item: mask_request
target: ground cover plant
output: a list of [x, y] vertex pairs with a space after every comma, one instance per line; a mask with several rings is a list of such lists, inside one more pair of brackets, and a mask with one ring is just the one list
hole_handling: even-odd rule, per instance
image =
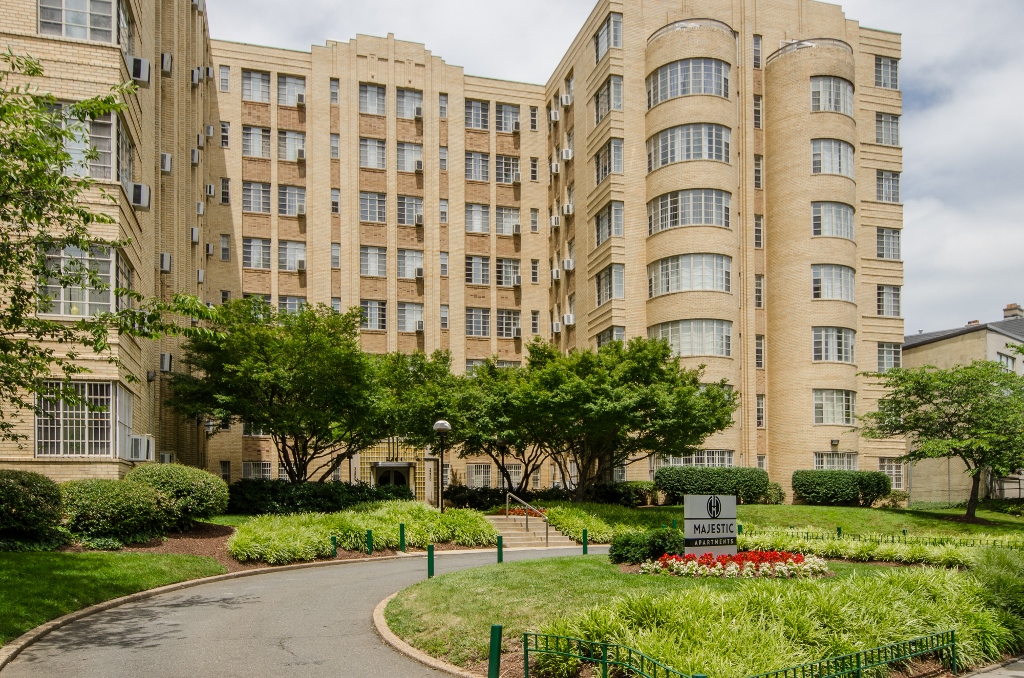
[[374, 549], [395, 549], [399, 546], [400, 524], [405, 523], [406, 546], [423, 548], [432, 543], [449, 543], [467, 546], [484, 546], [496, 544], [498, 534], [481, 512], [465, 509], [449, 509], [443, 513], [417, 501], [366, 502], [341, 512], [258, 516], [240, 525], [228, 543], [229, 553], [240, 561], [258, 560], [274, 565], [332, 557], [331, 537], [336, 536], [338, 548], [357, 551], [365, 549], [366, 530], [373, 530]]
[[0, 645], [38, 625], [62, 615], [102, 601], [172, 583], [224, 573], [225, 569], [211, 558], [181, 555], [116, 553], [23, 552], [19, 553], [0, 553]]
[[821, 558], [782, 551], [747, 551], [732, 555], [721, 555], [716, 558], [709, 552], [699, 557], [693, 554], [681, 555], [665, 554], [656, 560], [647, 560], [640, 567], [641, 574], [691, 577], [794, 578], [802, 578], [827, 575], [829, 571], [827, 562]]

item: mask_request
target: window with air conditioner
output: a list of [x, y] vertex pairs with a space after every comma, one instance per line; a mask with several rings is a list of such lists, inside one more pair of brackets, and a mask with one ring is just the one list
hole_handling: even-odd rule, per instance
[[506, 104], [496, 104], [495, 109], [495, 113], [496, 131], [500, 132], [511, 133], [515, 124], [519, 122], [520, 116], [520, 108], [518, 105]]
[[496, 220], [495, 218], [496, 233], [500, 235], [514, 235], [513, 225], [520, 223], [520, 212], [519, 208], [511, 207], [502, 207], [500, 206], [496, 208]]
[[283, 271], [298, 271], [299, 261], [305, 266], [306, 258], [306, 242], [279, 240], [279, 245], [278, 268]]
[[520, 164], [519, 157], [513, 156], [496, 155], [495, 164], [495, 179], [498, 184], [512, 184], [517, 176], [520, 174]]
[[279, 203], [278, 214], [282, 216], [298, 216], [305, 213], [306, 206], [305, 197], [305, 187], [280, 185], [278, 192]]
[[520, 276], [520, 260], [507, 258], [497, 258], [495, 269], [496, 279], [496, 284], [501, 287], [507, 287], [514, 286], [515, 282]]
[[422, 270], [424, 266], [423, 250], [399, 249], [397, 253], [397, 277], [402, 278], [413, 279], [417, 277], [417, 269]]
[[278, 75], [278, 105], [283, 106], [297, 106], [300, 100], [304, 100], [305, 94], [305, 78], [300, 76]]
[[422, 91], [417, 90], [398, 88], [396, 94], [396, 117], [402, 119], [413, 119], [417, 117], [417, 110], [422, 111], [423, 103], [423, 96]]
[[417, 225], [417, 216], [422, 217], [423, 211], [423, 201], [422, 197], [406, 196], [399, 195], [397, 199], [397, 221], [399, 225]]
[[398, 326], [397, 330], [400, 332], [416, 332], [423, 323], [423, 305], [419, 303], [403, 302], [398, 302]]
[[286, 161], [298, 161], [300, 157], [304, 157], [305, 145], [305, 132], [280, 130], [278, 134], [278, 159]]
[[514, 338], [516, 334], [515, 330], [520, 328], [520, 311], [516, 310], [505, 310], [499, 309], [497, 312], [497, 324], [496, 333], [498, 338]]
[[397, 169], [401, 172], [416, 172], [418, 162], [422, 168], [423, 154], [423, 148], [421, 144], [402, 142], [397, 143]]

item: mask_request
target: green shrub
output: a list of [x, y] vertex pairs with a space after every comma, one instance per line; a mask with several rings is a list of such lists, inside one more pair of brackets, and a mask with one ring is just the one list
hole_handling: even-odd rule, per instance
[[628, 481], [615, 483], [602, 483], [594, 485], [587, 491], [585, 496], [587, 501], [605, 504], [618, 504], [630, 508], [651, 504], [655, 494], [654, 482], [648, 481]]
[[254, 479], [242, 479], [229, 486], [229, 499], [227, 511], [232, 514], [247, 515], [283, 514], [306, 512], [337, 512], [363, 502], [373, 501], [408, 500], [413, 498], [411, 490], [404, 486], [389, 485], [371, 486], [365, 483], [350, 484], [339, 482], [308, 482], [296, 484], [280, 480]]
[[685, 553], [685, 545], [684, 532], [680, 529], [668, 529], [654, 530], [648, 534], [648, 558], [653, 559], [657, 559], [666, 554], [677, 555], [681, 555]]
[[859, 502], [862, 507], [870, 507], [876, 502], [888, 496], [892, 493], [892, 485], [891, 480], [887, 474], [879, 471], [856, 471], [856, 476], [858, 488]]
[[891, 492], [891, 481], [886, 474], [876, 471], [824, 470], [799, 470], [793, 472], [792, 481], [795, 498], [813, 505], [826, 505], [830, 506], [853, 505], [869, 506]]
[[909, 502], [909, 492], [898, 490], [892, 490], [883, 500], [881, 507], [885, 508], [898, 509], [902, 508]]
[[766, 471], [754, 468], [711, 468], [688, 466], [668, 466], [660, 468], [655, 475], [655, 489], [664, 492], [669, 503], [680, 503], [686, 494], [710, 494], [735, 495], [738, 502], [747, 504], [758, 503], [769, 492], [769, 477]]
[[646, 560], [648, 552], [649, 533], [637, 532], [628, 532], [616, 535], [613, 539], [609, 548], [609, 558], [612, 563], [622, 563], [637, 564]]
[[89, 538], [111, 538], [123, 543], [143, 542], [162, 534], [167, 500], [158, 490], [141, 483], [102, 479], [68, 481], [61, 485], [67, 527], [73, 535]]
[[31, 541], [50, 538], [60, 524], [62, 501], [59, 486], [46, 476], [33, 472], [13, 470], [0, 470], [0, 542], [13, 541]]
[[[486, 511], [499, 506], [504, 507], [506, 500], [506, 491], [498, 488], [470, 488], [464, 485], [450, 485], [444, 489], [444, 498], [447, 505], [458, 508], [465, 508], [482, 511]], [[529, 497], [521, 497], [525, 501], [530, 502]]]
[[761, 503], [772, 505], [779, 505], [785, 502], [785, 493], [781, 485], [776, 482], [771, 482], [768, 489], [763, 498]]
[[164, 523], [168, 529], [185, 530], [190, 529], [194, 521], [224, 513], [228, 505], [228, 486], [223, 480], [204, 470], [179, 464], [147, 464], [136, 467], [126, 475], [125, 481], [144, 484], [157, 490], [166, 497]]

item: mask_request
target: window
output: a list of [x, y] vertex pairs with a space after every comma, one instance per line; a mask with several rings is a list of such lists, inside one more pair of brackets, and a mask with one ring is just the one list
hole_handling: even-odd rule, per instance
[[422, 92], [417, 90], [405, 89], [398, 88], [396, 94], [396, 116], [400, 119], [415, 119], [418, 108], [422, 112]]
[[466, 464], [466, 485], [470, 488], [491, 488], [491, 483], [490, 476], [491, 468], [490, 464]]
[[301, 187], [280, 185], [279, 188], [279, 215], [284, 216], [296, 216], [305, 212], [305, 188]]
[[468, 129], [474, 129], [485, 130], [489, 129], [489, 102], [472, 100], [465, 100], [465, 127]]
[[265, 103], [270, 103], [270, 74], [265, 72], [260, 72], [243, 70], [242, 75], [242, 100]]
[[650, 298], [674, 292], [697, 290], [731, 291], [731, 257], [714, 254], [691, 254], [669, 257], [648, 265], [648, 289]]
[[767, 455], [760, 455], [760, 454], [756, 456], [756, 468], [763, 470], [767, 470]]
[[124, 187], [126, 192], [130, 190], [134, 175], [133, 169], [134, 151], [134, 147], [129, 136], [128, 137], [126, 126], [122, 120], [118, 117], [117, 134], [117, 179]]
[[378, 169], [386, 169], [386, 143], [383, 139], [360, 138], [359, 145], [359, 159], [360, 167]]
[[441, 277], [447, 277], [449, 274], [449, 253], [445, 251], [439, 252], [439, 272]]
[[477, 181], [489, 181], [489, 154], [476, 152], [465, 152], [465, 179]]
[[535, 233], [539, 232], [539, 209], [535, 208], [531, 208], [530, 213], [530, 228], [531, 232]]
[[250, 157], [270, 158], [270, 129], [257, 127], [243, 126], [242, 155]]
[[730, 162], [730, 142], [731, 130], [724, 126], [712, 124], [690, 124], [667, 129], [651, 137], [647, 142], [647, 164], [649, 173], [668, 164], [692, 160], [713, 160]]
[[595, 161], [596, 183], [599, 184], [612, 173], [623, 173], [623, 143], [622, 139], [612, 138], [595, 156]]
[[[111, 310], [111, 291], [113, 256], [111, 251], [95, 248], [88, 252], [70, 245], [58, 250], [48, 253], [46, 259], [47, 270], [74, 277], [74, 284], [61, 288], [59, 279], [46, 279], [42, 292], [48, 298], [48, 304], [41, 304], [39, 312], [70, 316], [91, 316]], [[96, 276], [101, 287], [96, 287], [91, 279], [92, 274]]]
[[658, 466], [686, 466], [709, 467], [734, 467], [734, 450], [695, 450], [692, 454], [674, 455], [667, 456], [657, 462]]
[[623, 236], [623, 224], [624, 220], [623, 203], [618, 201], [612, 201], [595, 215], [595, 246], [599, 246], [610, 237], [615, 236], [619, 237]]
[[360, 83], [359, 106], [359, 112], [363, 114], [376, 115], [384, 116], [386, 112], [386, 107], [385, 86]]
[[854, 269], [839, 265], [812, 265], [812, 299], [854, 301]]
[[618, 13], [610, 13], [605, 21], [594, 36], [595, 59], [595, 63], [599, 62], [607, 52], [609, 48], [622, 48], [622, 15]]
[[333, 311], [340, 313], [341, 311], [341, 297], [331, 297], [331, 306]]
[[335, 78], [331, 78], [329, 83], [330, 99], [330, 105], [338, 105], [340, 102], [340, 85], [339, 80]]
[[279, 312], [292, 314], [300, 312], [306, 305], [306, 297], [290, 296], [279, 296]]
[[439, 117], [442, 119], [446, 119], [448, 116], [448, 95], [445, 93], [439, 93]]
[[243, 212], [248, 212], [270, 214], [270, 183], [243, 182], [243, 199], [242, 208]]
[[760, 95], [753, 95], [753, 127], [756, 129], [762, 129], [762, 117], [763, 97]]
[[440, 307], [440, 329], [445, 330], [449, 330], [449, 306], [446, 304], [442, 304]]
[[753, 68], [758, 69], [762, 68], [762, 36], [755, 34], [753, 37]]
[[536, 131], [538, 128], [538, 107], [534, 106], [530, 106], [530, 127], [531, 131]]
[[386, 330], [386, 306], [387, 302], [382, 300], [361, 300], [360, 304], [362, 313], [361, 326], [362, 329], [376, 330]]
[[[1015, 372], [1015, 357], [1001, 353], [997, 353], [997, 361], [1004, 371], [1011, 372]], [[899, 346], [897, 343], [895, 346]], [[896, 367], [899, 367], [897, 363]]]
[[113, 29], [112, 6], [110, 1], [93, 0], [86, 2], [82, 0], [39, 0], [39, 34], [59, 36], [109, 43], [113, 42]]
[[229, 92], [230, 76], [230, 66], [226, 65], [221, 65], [219, 68], [219, 87], [221, 92]]
[[496, 213], [496, 233], [500, 235], [513, 235], [513, 224], [520, 224], [520, 212], [519, 208], [507, 207], [498, 207]]
[[386, 259], [386, 248], [373, 246], [360, 246], [360, 276], [385, 277], [387, 268]]
[[[71, 164], [67, 171], [69, 175], [85, 175], [100, 179], [111, 179], [113, 170], [113, 160], [114, 127], [110, 113], [82, 122], [66, 117], [61, 121], [64, 127], [75, 131], [74, 137], [65, 140], [64, 149], [71, 157]], [[95, 151], [95, 157], [86, 158], [90, 151]]]
[[475, 256], [471, 255], [465, 257], [465, 281], [467, 284], [488, 285], [490, 281], [490, 258], [487, 256]]
[[448, 148], [443, 146], [439, 148], [439, 171], [448, 171]]
[[496, 155], [495, 172], [495, 179], [498, 184], [513, 184], [519, 174], [520, 168], [519, 158], [514, 156]]
[[518, 105], [502, 104], [496, 104], [495, 108], [496, 122], [496, 131], [500, 132], [511, 133], [513, 130], [514, 124], [519, 122], [520, 116], [520, 109]]
[[835, 202], [812, 202], [812, 236], [835, 237], [854, 240], [854, 208], [847, 204]]
[[220, 121], [220, 143], [221, 147], [229, 147], [230, 141], [230, 122], [226, 121]]
[[765, 339], [764, 335], [755, 335], [755, 369], [763, 369], [765, 365]]
[[305, 95], [305, 78], [301, 77], [284, 75], [278, 75], [278, 106], [296, 106], [298, 94]]
[[448, 224], [449, 208], [449, 204], [447, 199], [440, 199], [439, 206], [439, 222], [443, 224]]
[[597, 349], [613, 341], [625, 341], [625, 327], [619, 326], [611, 326], [599, 333], [596, 337]]
[[858, 458], [856, 453], [852, 452], [814, 452], [814, 466], [816, 470], [858, 470]]
[[497, 325], [496, 332], [498, 338], [514, 338], [514, 330], [520, 328], [520, 311], [516, 310], [497, 310]]
[[298, 271], [298, 261], [306, 262], [306, 246], [305, 242], [279, 240], [279, 245], [278, 268], [285, 271]]
[[900, 203], [900, 192], [899, 187], [900, 173], [889, 171], [877, 170], [876, 175], [876, 199], [881, 202]]
[[877, 257], [881, 259], [899, 260], [901, 258], [900, 245], [901, 233], [900, 229], [884, 228], [877, 228]]
[[515, 280], [520, 274], [520, 260], [516, 259], [510, 259], [498, 258], [496, 261], [496, 284], [499, 286], [509, 287], [515, 285]]
[[465, 226], [466, 232], [485, 233], [489, 233], [489, 205], [484, 205], [467, 203], [465, 206]]
[[756, 394], [756, 428], [766, 428], [766, 394]]
[[764, 276], [760, 274], [755, 274], [754, 279], [754, 309], [764, 309]]
[[279, 130], [278, 137], [278, 159], [293, 162], [298, 160], [298, 151], [305, 148], [305, 133], [295, 131]]
[[812, 174], [834, 174], [846, 176], [852, 179], [854, 175], [853, 166], [853, 148], [849, 143], [835, 139], [813, 139], [812, 144]]
[[535, 284], [539, 284], [539, 260], [535, 259], [531, 259], [531, 283]]
[[754, 214], [754, 230], [753, 234], [754, 240], [754, 247], [759, 249], [764, 247], [764, 238], [763, 215]]
[[332, 188], [331, 191], [331, 214], [340, 214], [340, 189]]
[[331, 269], [340, 269], [341, 260], [340, 243], [331, 243]]
[[876, 143], [895, 146], [899, 146], [899, 122], [900, 116], [890, 114], [876, 113]]
[[231, 236], [223, 233], [220, 237], [220, 260], [225, 261], [230, 261], [231, 241]]
[[852, 83], [842, 78], [827, 76], [813, 76], [811, 80], [811, 111], [821, 111], [841, 113], [853, 117], [853, 104], [854, 88]]
[[721, 226], [726, 228], [730, 227], [730, 193], [712, 189], [694, 189], [672, 192], [658, 197], [648, 202], [648, 217], [649, 235], [680, 226], [701, 225]]
[[855, 334], [854, 330], [840, 327], [813, 327], [812, 331], [813, 343], [813, 361], [820, 361], [854, 363]]
[[376, 193], [360, 192], [360, 221], [366, 222], [383, 223], [386, 221], [386, 195], [382, 193]]
[[490, 336], [490, 309], [482, 308], [466, 308], [466, 336], [485, 337]]
[[330, 155], [331, 159], [340, 159], [340, 140], [338, 134], [330, 134]]
[[[891, 369], [897, 368], [901, 368], [902, 350], [902, 346], [900, 343], [882, 342], [878, 342], [877, 346], [878, 368], [878, 372], [883, 373]], [[1010, 367], [1012, 368], [1012, 357]]]
[[399, 249], [397, 255], [397, 276], [400, 278], [417, 278], [417, 269], [423, 269], [423, 253], [421, 250]]
[[595, 124], [599, 123], [613, 110], [617, 110], [621, 111], [623, 109], [622, 96], [622, 76], [614, 75], [608, 78], [600, 87], [594, 97], [595, 115]]
[[398, 214], [397, 219], [399, 225], [416, 225], [416, 215], [423, 215], [423, 199], [419, 197], [405, 196], [399, 195], [397, 202], [397, 210]]
[[402, 332], [416, 332], [418, 329], [418, 324], [423, 322], [423, 305], [418, 303], [402, 302], [398, 302], [398, 326], [397, 331]]
[[270, 269], [271, 265], [271, 241], [267, 239], [243, 238], [243, 268]]
[[903, 463], [899, 458], [889, 457], [880, 457], [878, 460], [878, 470], [888, 476], [891, 481], [891, 486], [893, 490], [903, 490]]
[[901, 290], [900, 286], [881, 285], [877, 285], [877, 315], [891, 317], [900, 317], [900, 298]]
[[674, 355], [683, 357], [692, 356], [716, 356], [727, 357], [731, 356], [731, 333], [732, 325], [730, 321], [710, 319], [696, 319], [665, 322], [649, 328], [649, 339], [666, 339]]
[[531, 157], [530, 162], [530, 177], [531, 181], [539, 181], [539, 162], [538, 158]]
[[613, 299], [620, 299], [624, 298], [624, 264], [611, 264], [600, 272], [595, 276], [596, 284], [596, 305], [599, 306]]
[[647, 78], [646, 84], [648, 109], [673, 98], [692, 95], [712, 95], [729, 98], [729, 78], [730, 66], [723, 61], [707, 58], [697, 58], [678, 61], [660, 67]]
[[231, 466], [230, 461], [220, 461], [219, 464], [220, 472], [220, 476], [223, 481], [227, 483], [231, 483]]
[[[74, 382], [69, 386], [81, 402], [74, 405], [55, 397], [60, 388], [60, 382], [48, 382], [47, 387], [51, 395], [37, 397], [36, 430], [36, 456], [86, 455], [91, 456], [112, 456], [116, 453], [113, 442], [113, 415], [115, 410], [112, 394], [112, 384], [108, 382]], [[129, 393], [124, 404], [129, 410], [125, 418], [130, 421], [130, 405], [132, 398]]]
[[875, 86], [885, 88], [894, 89], [898, 89], [898, 59], [879, 56], [875, 56]]
[[815, 389], [813, 393], [814, 403], [814, 424], [827, 424], [852, 425], [855, 421], [855, 392], [851, 391], [831, 389]]
[[759, 155], [754, 155], [754, 189], [763, 189], [763, 156]]
[[223, 205], [230, 205], [230, 178], [225, 178], [221, 177], [220, 198], [220, 203]]
[[[243, 478], [252, 479], [263, 479], [270, 480], [272, 471], [272, 462], [267, 461], [243, 462]], [[249, 425], [249, 431], [248, 435], [255, 436], [263, 435], [262, 431], [256, 432], [259, 429], [247, 424], [243, 424], [243, 428]]]

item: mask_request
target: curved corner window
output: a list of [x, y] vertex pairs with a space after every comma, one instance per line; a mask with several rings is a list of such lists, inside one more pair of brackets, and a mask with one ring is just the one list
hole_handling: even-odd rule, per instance
[[663, 130], [647, 140], [647, 153], [648, 173], [671, 163], [693, 160], [715, 160], [730, 163], [730, 144], [731, 130], [727, 127], [715, 124], [688, 124]]
[[731, 193], [713, 189], [692, 189], [672, 192], [662, 195], [648, 202], [649, 235], [680, 226], [707, 225], [730, 228], [730, 205]]
[[813, 361], [818, 362], [822, 361], [854, 363], [854, 353], [855, 331], [849, 328], [835, 327], [812, 327], [813, 341]]
[[853, 117], [853, 99], [854, 89], [852, 83], [842, 78], [827, 76], [813, 76], [811, 80], [811, 111], [824, 111], [841, 113]]
[[812, 139], [812, 174], [832, 174], [841, 175], [853, 179], [854, 175], [853, 162], [854, 150], [852, 145], [844, 141], [836, 139]]
[[836, 237], [854, 240], [854, 211], [853, 207], [844, 203], [834, 202], [812, 202], [812, 236]]
[[724, 61], [708, 58], [693, 58], [674, 62], [665, 65], [650, 74], [647, 79], [647, 104], [649, 109], [663, 102], [676, 97], [703, 94], [729, 98], [729, 79], [730, 65]]
[[668, 257], [648, 265], [649, 298], [676, 292], [704, 290], [726, 292], [731, 292], [731, 257], [723, 255], [702, 253]]
[[827, 264], [812, 265], [812, 299], [854, 301], [854, 270], [847, 266]]
[[731, 357], [731, 321], [711, 319], [674, 320], [649, 327], [649, 339], [666, 339], [674, 355], [682, 357], [697, 356], [708, 356]]

